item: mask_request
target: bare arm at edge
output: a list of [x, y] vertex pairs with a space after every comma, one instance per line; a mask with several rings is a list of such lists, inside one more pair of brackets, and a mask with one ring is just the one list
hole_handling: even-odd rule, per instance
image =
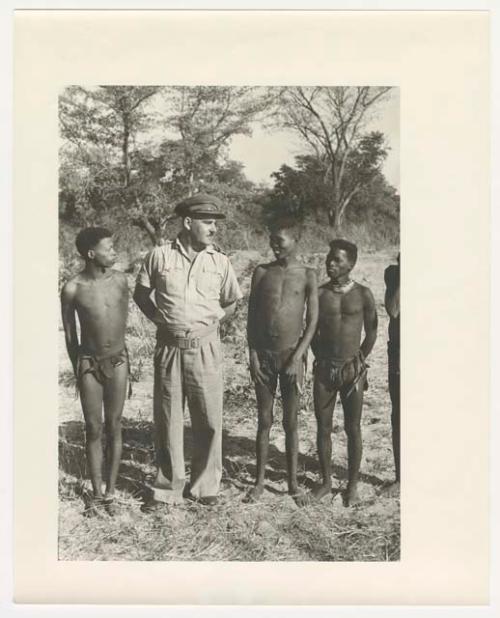
[[377, 337], [378, 319], [374, 298], [371, 291], [366, 286], [363, 290], [364, 304], [363, 313], [364, 311], [364, 325], [365, 337], [360, 347], [361, 351], [365, 358], [371, 353]]
[[63, 286], [61, 293], [61, 307], [62, 319], [65, 336], [66, 347], [73, 369], [75, 376], [77, 372], [78, 350], [79, 346], [76, 324], [76, 314], [75, 299], [77, 286], [74, 281], [69, 281]]
[[316, 273], [312, 269], [308, 268], [307, 271], [306, 294], [306, 301], [307, 305], [306, 314], [306, 328], [294, 354], [295, 359], [299, 360], [304, 356], [311, 342], [316, 331], [318, 320], [319, 310], [318, 289]]

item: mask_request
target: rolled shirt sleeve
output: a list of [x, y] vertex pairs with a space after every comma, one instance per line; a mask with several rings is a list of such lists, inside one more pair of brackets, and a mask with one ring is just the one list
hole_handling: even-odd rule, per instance
[[156, 247], [145, 256], [136, 280], [137, 284], [154, 291], [154, 299], [157, 309], [157, 317], [154, 321], [159, 325], [163, 324], [173, 328], [190, 330], [214, 323], [224, 317], [224, 308], [241, 298], [242, 294], [233, 268], [227, 256], [211, 247], [201, 252], [194, 260], [190, 260], [177, 238], [175, 241], [168, 241], [160, 247]]
[[227, 263], [221, 287], [220, 298], [220, 303], [223, 308], [233, 303], [242, 298], [243, 295], [239, 286], [235, 272], [230, 262], [229, 258], [226, 257]]
[[160, 272], [161, 268], [160, 262], [163, 255], [163, 253], [160, 247], [154, 247], [145, 257], [137, 276], [136, 283], [146, 288], [151, 289], [155, 287], [155, 273]]

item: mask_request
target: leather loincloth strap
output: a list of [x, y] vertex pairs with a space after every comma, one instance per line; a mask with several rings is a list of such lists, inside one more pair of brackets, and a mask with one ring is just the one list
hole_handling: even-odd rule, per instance
[[358, 353], [351, 361], [355, 366], [356, 377], [352, 383], [350, 388], [346, 395], [348, 397], [352, 394], [353, 390], [358, 390], [358, 386], [361, 379], [365, 377], [365, 385], [367, 388], [367, 380], [366, 380], [368, 365], [366, 364], [364, 356], [360, 349]]
[[[128, 371], [128, 398], [132, 397], [132, 378], [130, 370], [130, 361], [127, 347], [125, 346], [123, 349], [110, 355], [98, 356], [82, 351], [81, 350], [78, 357], [77, 372], [77, 381], [76, 386], [78, 395], [79, 387], [79, 382], [84, 375], [91, 373], [102, 386], [106, 380], [112, 378], [115, 368], [126, 362]], [[82, 361], [88, 362], [88, 367], [82, 370]]]
[[[316, 359], [313, 364], [314, 369], [320, 367], [329, 371], [330, 379], [333, 388], [340, 389], [347, 386], [349, 387], [345, 397], [350, 396], [354, 390], [358, 390], [359, 384], [362, 378], [366, 378], [368, 366], [365, 361], [363, 353], [360, 349], [356, 355], [346, 360], [326, 358], [322, 359]], [[348, 385], [344, 384], [344, 375], [346, 370], [349, 366], [353, 366], [354, 372], [354, 379]], [[365, 380], [365, 391], [367, 386], [367, 380]]]
[[[268, 376], [269, 379], [275, 379], [270, 376], [277, 376], [282, 375], [283, 369], [283, 360], [282, 356], [285, 352], [289, 359], [293, 355], [298, 345], [298, 341], [295, 345], [280, 351], [275, 351], [263, 349], [257, 351], [261, 367]], [[302, 382], [305, 378], [307, 370], [307, 354], [304, 354], [301, 359], [302, 367], [302, 377], [300, 381], [296, 373], [293, 383], [301, 396], [303, 392]], [[267, 383], [266, 385], [272, 392], [272, 388]]]

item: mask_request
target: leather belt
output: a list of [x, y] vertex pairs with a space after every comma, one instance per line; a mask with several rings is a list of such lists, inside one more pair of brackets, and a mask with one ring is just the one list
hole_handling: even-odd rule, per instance
[[163, 327], [159, 327], [157, 331], [157, 343], [161, 345], [174, 346], [183, 350], [199, 348], [201, 344], [219, 330], [219, 323], [217, 322], [212, 325], [203, 328], [190, 331], [188, 330], [176, 331]]

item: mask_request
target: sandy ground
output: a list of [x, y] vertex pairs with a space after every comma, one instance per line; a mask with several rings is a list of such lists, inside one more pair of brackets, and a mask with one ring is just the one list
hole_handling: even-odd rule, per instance
[[[390, 403], [387, 387], [387, 318], [383, 304], [383, 270], [395, 258], [393, 252], [361, 256], [353, 274], [356, 280], [370, 287], [375, 296], [379, 318], [379, 336], [369, 360], [369, 389], [366, 393], [362, 422], [364, 448], [360, 489], [363, 505], [355, 508], [344, 508], [340, 493], [346, 482], [346, 443], [340, 403], [336, 406], [333, 431], [334, 492], [320, 504], [299, 509], [287, 495], [284, 435], [281, 425], [281, 407], [277, 401], [274, 427], [272, 431], [266, 490], [261, 504], [245, 505], [241, 500], [252, 484], [255, 471], [255, 441], [256, 423], [255, 398], [248, 374], [244, 330], [246, 310], [245, 300], [224, 336], [224, 365], [225, 387], [223, 451], [224, 464], [221, 504], [210, 510], [190, 503], [146, 515], [140, 509], [153, 472], [152, 421], [152, 330], [132, 307], [128, 338], [135, 380], [133, 397], [126, 403], [123, 420], [124, 448], [119, 480], [120, 514], [114, 518], [103, 516], [92, 520], [82, 517], [85, 496], [89, 487], [85, 466], [82, 415], [64, 345], [64, 336], [60, 333], [59, 454], [60, 470], [59, 558], [70, 560], [399, 560], [400, 499], [378, 496], [378, 489], [393, 478], [394, 472], [391, 446]], [[299, 461], [299, 480], [304, 489], [312, 488], [319, 479], [315, 440], [316, 426], [312, 404], [311, 362], [309, 364], [299, 423], [300, 452]], [[253, 266], [262, 258], [251, 252], [239, 252], [231, 257], [245, 293]], [[305, 261], [317, 266], [320, 279], [324, 279], [323, 256], [309, 255]], [[186, 416], [186, 458], [189, 472], [190, 440], [189, 420]]]

